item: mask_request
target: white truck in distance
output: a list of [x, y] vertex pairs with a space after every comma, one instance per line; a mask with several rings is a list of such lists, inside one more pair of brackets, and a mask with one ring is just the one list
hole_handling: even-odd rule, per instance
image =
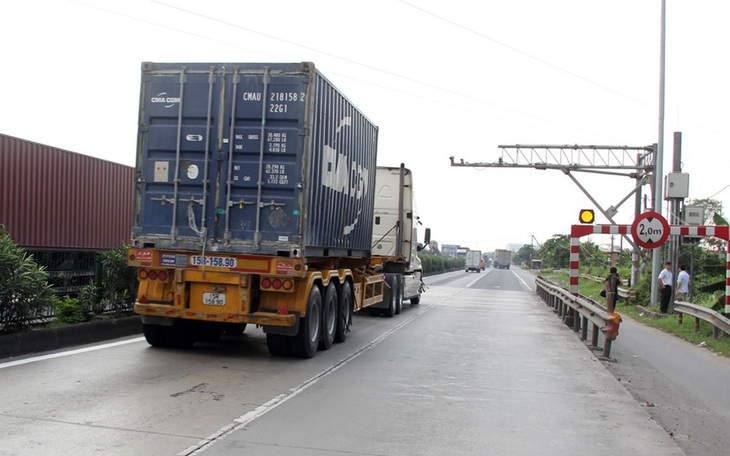
[[401, 163], [401, 167], [391, 167], [377, 166], [376, 175], [372, 252], [372, 263], [381, 263], [386, 285], [383, 302], [370, 306], [371, 312], [378, 312], [390, 317], [401, 312], [403, 302], [408, 299], [413, 306], [419, 304], [420, 296], [424, 289], [422, 264], [417, 252], [430, 244], [430, 229], [426, 228], [424, 244], [417, 244], [417, 227], [420, 223], [415, 212], [412, 172]]
[[478, 273], [481, 273], [482, 253], [480, 250], [470, 250], [466, 252], [465, 272], [474, 271]]
[[509, 269], [511, 262], [511, 251], [504, 249], [496, 249], [494, 253], [494, 257], [493, 262], [494, 268], [499, 269]]

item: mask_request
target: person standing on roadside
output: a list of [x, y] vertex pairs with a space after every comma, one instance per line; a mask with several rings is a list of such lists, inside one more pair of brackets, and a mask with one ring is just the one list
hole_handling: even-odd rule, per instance
[[604, 287], [606, 298], [606, 303], [607, 309], [609, 313], [613, 313], [615, 309], [617, 298], [618, 300], [618, 287], [620, 280], [616, 267], [610, 267], [610, 275], [605, 279], [604, 283]]
[[663, 269], [657, 278], [659, 282], [661, 287], [661, 291], [660, 312], [667, 315], [669, 304], [672, 298], [672, 293], [673, 275], [671, 269], [671, 262], [665, 262], [665, 269]]
[[686, 271], [686, 267], [683, 263], [679, 265], [680, 272], [678, 273], [677, 284], [677, 291], [676, 296], [679, 301], [687, 302], [689, 294], [689, 289], [690, 275]]

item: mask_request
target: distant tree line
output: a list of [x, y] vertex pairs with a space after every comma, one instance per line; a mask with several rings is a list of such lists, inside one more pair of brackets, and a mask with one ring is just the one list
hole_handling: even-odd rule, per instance
[[457, 257], [446, 257], [437, 252], [419, 252], [418, 255], [421, 260], [424, 274], [432, 274], [436, 273], [462, 269], [465, 267], [465, 259]]

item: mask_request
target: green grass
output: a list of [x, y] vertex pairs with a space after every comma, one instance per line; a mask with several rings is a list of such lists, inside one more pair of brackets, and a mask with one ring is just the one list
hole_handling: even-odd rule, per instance
[[[653, 312], [646, 312], [634, 305], [629, 305], [627, 300], [621, 299], [614, 310], [621, 315], [628, 317], [644, 325], [659, 329], [667, 333], [672, 334], [696, 345], [703, 344], [708, 349], [717, 354], [730, 357], [730, 336], [720, 331], [718, 339], [713, 339], [713, 325], [700, 320], [699, 332], [695, 332], [695, 319], [691, 316], [685, 316], [681, 325], [678, 322], [678, 315], [671, 313], [667, 316], [658, 316], [658, 309], [654, 307]], [[599, 296], [603, 284], [585, 279], [579, 279], [579, 293], [605, 305], [605, 299]], [[547, 278], [568, 288], [568, 274], [544, 274]]]

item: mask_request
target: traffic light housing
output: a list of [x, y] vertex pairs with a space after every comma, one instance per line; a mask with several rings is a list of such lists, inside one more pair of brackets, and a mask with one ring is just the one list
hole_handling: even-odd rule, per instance
[[594, 222], [595, 218], [595, 214], [593, 210], [589, 209], [581, 209], [579, 215], [579, 219], [580, 223], [587, 224], [591, 224]]

